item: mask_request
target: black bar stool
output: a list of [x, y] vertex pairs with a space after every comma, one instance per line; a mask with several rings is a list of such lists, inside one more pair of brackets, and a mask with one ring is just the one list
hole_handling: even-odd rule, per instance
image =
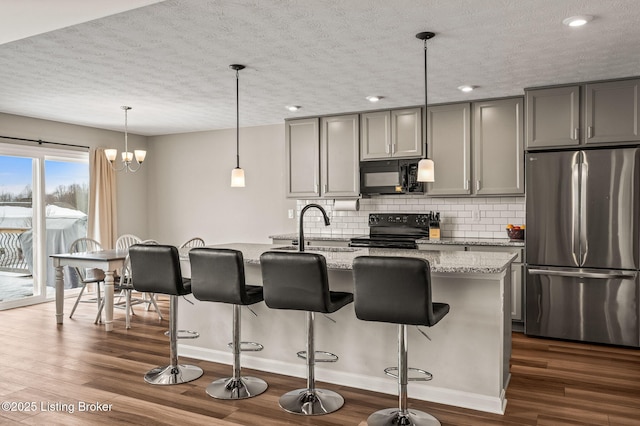
[[[240, 342], [241, 327], [240, 307], [250, 305], [263, 301], [263, 287], [246, 285], [243, 256], [240, 251], [229, 249], [201, 248], [194, 248], [189, 251], [191, 269], [192, 291], [197, 300], [233, 304], [233, 341], [229, 345], [233, 351], [233, 376], [217, 380], [211, 383], [206, 389], [207, 394], [215, 398], [224, 399], [245, 399], [261, 394], [267, 389], [268, 385], [264, 380], [255, 377], [241, 376], [240, 351], [258, 351], [263, 349], [262, 345], [252, 342]], [[242, 349], [242, 344], [248, 345], [248, 349]]]
[[[178, 365], [177, 344], [177, 321], [178, 297], [192, 293], [190, 280], [182, 277], [178, 250], [175, 246], [161, 245], [141, 245], [137, 244], [129, 248], [133, 286], [136, 291], [147, 293], [156, 293], [170, 295], [170, 325], [169, 329], [170, 347], [170, 365], [157, 367], [147, 372], [144, 377], [146, 382], [156, 385], [171, 385], [189, 382], [201, 377], [204, 371], [199, 367], [192, 365]], [[197, 333], [189, 332], [196, 335]]]
[[[325, 258], [321, 255], [312, 253], [303, 253], [265, 252], [260, 259], [263, 281], [265, 303], [270, 308], [306, 311], [307, 343], [307, 351], [298, 352], [299, 357], [306, 359], [307, 371], [307, 388], [290, 391], [279, 399], [280, 406], [287, 412], [303, 415], [320, 415], [337, 411], [344, 403], [343, 397], [334, 391], [315, 388], [315, 362], [335, 362], [338, 358], [335, 354], [314, 350], [314, 313], [332, 313], [353, 301], [353, 293], [329, 291], [328, 277]], [[316, 359], [316, 352], [329, 358]]]
[[[408, 344], [407, 339], [407, 325], [421, 325], [431, 327], [440, 321], [449, 311], [449, 304], [432, 302], [430, 266], [426, 260], [415, 258], [372, 256], [361, 256], [353, 260], [353, 273], [355, 285], [355, 311], [357, 319], [398, 324], [398, 367], [385, 368], [385, 373], [398, 379], [399, 408], [384, 409], [371, 414], [367, 420], [368, 426], [399, 425], [440, 425], [439, 421], [430, 414], [407, 408], [407, 381], [420, 381], [431, 380], [432, 375], [424, 370], [408, 368], [407, 363]], [[408, 369], [421, 373], [423, 377], [408, 378]]]

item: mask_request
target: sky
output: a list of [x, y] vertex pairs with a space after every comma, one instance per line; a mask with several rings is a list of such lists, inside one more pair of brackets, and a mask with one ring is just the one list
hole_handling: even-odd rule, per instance
[[[69, 185], [73, 183], [84, 184], [88, 185], [89, 181], [89, 167], [87, 162], [72, 162], [45, 160], [45, 192], [50, 193], [60, 185]], [[3, 156], [0, 155], [0, 193], [6, 192], [19, 193], [23, 191], [26, 186], [32, 184], [32, 159], [23, 157]]]

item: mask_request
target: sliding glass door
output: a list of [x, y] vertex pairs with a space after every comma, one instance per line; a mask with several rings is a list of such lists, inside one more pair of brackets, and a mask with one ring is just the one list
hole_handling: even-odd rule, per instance
[[[76, 151], [7, 144], [0, 144], [0, 309], [4, 309], [41, 302], [54, 297], [55, 276], [50, 258], [51, 254], [65, 252], [75, 239], [86, 236], [88, 203], [89, 174], [88, 155], [87, 151]], [[77, 285], [74, 275], [68, 273], [65, 288], [73, 290]]]

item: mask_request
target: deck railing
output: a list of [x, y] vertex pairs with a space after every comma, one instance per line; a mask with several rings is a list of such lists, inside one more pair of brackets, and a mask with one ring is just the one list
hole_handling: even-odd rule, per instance
[[20, 235], [30, 228], [0, 228], [0, 270], [12, 272], [21, 272], [28, 271], [28, 266], [25, 260], [21, 247], [19, 239]]

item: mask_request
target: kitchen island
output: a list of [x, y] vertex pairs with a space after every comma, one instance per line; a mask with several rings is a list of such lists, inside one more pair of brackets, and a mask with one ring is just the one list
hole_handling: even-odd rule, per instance
[[[431, 266], [433, 300], [450, 304], [451, 312], [433, 328], [421, 327], [430, 339], [425, 338], [415, 327], [409, 327], [409, 366], [432, 372], [433, 380], [429, 382], [410, 382], [409, 397], [494, 413], [503, 413], [506, 405], [505, 392], [509, 379], [509, 363], [511, 347], [510, 288], [509, 267], [516, 253], [430, 251], [391, 249], [318, 247], [307, 252], [318, 252], [326, 257], [331, 290], [353, 292], [352, 263], [356, 256], [371, 255], [417, 257], [428, 260]], [[341, 359], [336, 363], [323, 363], [316, 365], [316, 377], [320, 381], [392, 394], [397, 392], [397, 381], [384, 375], [383, 369], [397, 364], [397, 326], [393, 324], [359, 321], [355, 315], [352, 303], [325, 319], [320, 314], [316, 321], [316, 349], [336, 353]], [[262, 302], [251, 307], [257, 316], [247, 309], [242, 310], [242, 341], [258, 341], [266, 348], [261, 352], [244, 352], [241, 359], [244, 367], [303, 378], [306, 374], [305, 362], [295, 356], [305, 346], [304, 312], [270, 309]], [[231, 339], [232, 306], [220, 303], [201, 302], [189, 295], [187, 304], [181, 301], [178, 313], [179, 328], [199, 331], [200, 339], [178, 342], [180, 356], [231, 364], [232, 356], [226, 345]], [[236, 243], [213, 246], [241, 250], [244, 256], [247, 284], [261, 284], [260, 255], [266, 251], [283, 248], [277, 245]], [[183, 275], [190, 276], [187, 252], [183, 252]]]

